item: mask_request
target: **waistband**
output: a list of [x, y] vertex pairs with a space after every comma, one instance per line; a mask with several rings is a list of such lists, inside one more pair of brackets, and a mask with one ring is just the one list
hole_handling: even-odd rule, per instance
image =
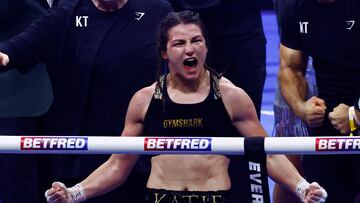
[[234, 203], [231, 197], [229, 190], [209, 191], [177, 191], [161, 189], [157, 189], [147, 188], [146, 191], [146, 203], [171, 203], [175, 202], [180, 203]]

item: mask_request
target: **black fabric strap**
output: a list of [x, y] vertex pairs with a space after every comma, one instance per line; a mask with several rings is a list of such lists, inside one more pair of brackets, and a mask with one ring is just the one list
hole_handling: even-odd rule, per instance
[[246, 137], [244, 143], [245, 153], [245, 157], [247, 161], [248, 165], [248, 169], [249, 185], [248, 190], [249, 194], [246, 202], [257, 203], [270, 203], [269, 189], [268, 184], [268, 177], [266, 165], [266, 156], [264, 148], [264, 137], [252, 137], [250, 138]]

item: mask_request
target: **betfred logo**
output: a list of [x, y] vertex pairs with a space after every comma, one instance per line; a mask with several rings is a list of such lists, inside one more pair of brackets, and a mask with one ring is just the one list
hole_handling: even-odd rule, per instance
[[316, 141], [316, 151], [356, 151], [360, 150], [360, 138], [317, 138]]
[[88, 148], [88, 138], [84, 137], [21, 137], [21, 150], [87, 150]]
[[161, 151], [165, 150], [174, 151], [211, 151], [211, 138], [145, 138], [144, 149], [146, 151]]

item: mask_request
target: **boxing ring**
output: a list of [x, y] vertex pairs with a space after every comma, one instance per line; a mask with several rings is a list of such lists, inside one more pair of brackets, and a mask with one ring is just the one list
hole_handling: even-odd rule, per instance
[[[246, 144], [245, 140], [251, 140], [255, 138], [227, 137], [132, 137], [118, 137], [84, 136], [16, 136], [0, 135], [0, 153], [33, 154], [213, 154], [236, 155], [244, 154], [244, 150]], [[261, 144], [266, 154], [360, 154], [360, 137], [344, 137], [273, 137], [259, 138], [262, 140]]]
[[16, 136], [0, 135], [0, 153], [23, 154], [212, 154], [235, 155], [244, 155], [246, 161], [248, 166], [243, 172], [247, 174], [249, 187], [244, 190], [244, 202], [255, 202], [270, 203], [270, 196], [266, 163], [266, 154], [360, 154], [360, 137], [265, 137], [251, 137], [253, 138], [233, 137], [121, 137], [81, 136]]

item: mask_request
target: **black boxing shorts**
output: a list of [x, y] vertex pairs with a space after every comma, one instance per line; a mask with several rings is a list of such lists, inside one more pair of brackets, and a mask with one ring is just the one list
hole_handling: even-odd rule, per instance
[[230, 191], [208, 191], [210, 192], [204, 191], [176, 191], [161, 189], [146, 189], [146, 203], [175, 203], [173, 202], [180, 203], [235, 203], [235, 201], [231, 199]]

